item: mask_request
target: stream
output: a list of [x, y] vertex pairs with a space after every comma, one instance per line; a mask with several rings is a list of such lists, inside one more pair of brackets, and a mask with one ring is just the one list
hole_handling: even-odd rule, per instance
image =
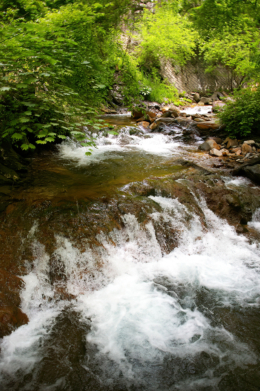
[[260, 389], [260, 187], [245, 178], [231, 176], [228, 170], [214, 168], [219, 159], [198, 151], [198, 146], [202, 141], [198, 133], [182, 126], [165, 127], [163, 132], [151, 133], [137, 125], [126, 115], [104, 117], [107, 122], [116, 126], [118, 136], [101, 133], [97, 139], [97, 147], [89, 157], [85, 155], [87, 149], [72, 141], [65, 141], [54, 151], [47, 151], [34, 159], [27, 182], [13, 191], [12, 202], [0, 216], [0, 267], [21, 279], [21, 287], [16, 289], [15, 298], [9, 293], [11, 304], [27, 315], [29, 321], [15, 328], [0, 340], [0, 389], [15, 391], [126, 391], [255, 391]]

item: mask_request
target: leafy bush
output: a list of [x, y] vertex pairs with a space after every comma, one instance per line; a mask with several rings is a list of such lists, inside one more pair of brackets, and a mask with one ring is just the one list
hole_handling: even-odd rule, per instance
[[166, 84], [165, 82], [161, 81], [159, 77], [158, 76], [154, 71], [151, 77], [146, 77], [142, 75], [141, 82], [143, 86], [142, 89], [150, 93], [145, 96], [146, 101], [148, 99], [151, 101], [155, 101], [159, 103], [173, 103], [171, 102], [177, 103], [178, 101], [178, 92], [176, 88], [174, 86]]
[[251, 133], [255, 133], [260, 134], [259, 130], [260, 128], [260, 88], [258, 87], [255, 89], [248, 88], [242, 90], [235, 93], [235, 98], [234, 102], [228, 102], [223, 111], [217, 115], [220, 117], [222, 123], [226, 125], [226, 129], [230, 135], [235, 136], [247, 136]]
[[[70, 135], [83, 142], [87, 135], [82, 131], [82, 127], [90, 125], [96, 129], [100, 128], [99, 121], [93, 118], [94, 111], [89, 105], [98, 107], [107, 95], [112, 85], [115, 67], [119, 50], [115, 38], [118, 33], [115, 29], [115, 24], [119, 19], [119, 15], [126, 7], [128, 0], [121, 2], [116, 1], [118, 8], [110, 17], [106, 17], [115, 5], [108, 1], [104, 0], [102, 5], [93, 1], [92, 5], [74, 1], [56, 10], [49, 10], [47, 6], [51, 2], [28, 0], [6, 1], [1, 17], [3, 22], [0, 34], [0, 124], [1, 128], [0, 143], [3, 138], [8, 139], [14, 144], [24, 150], [34, 149], [36, 144], [45, 144], [49, 142], [56, 142]], [[90, 146], [94, 145], [92, 138], [85, 140], [84, 145]], [[56, 5], [69, 3], [66, 1], [56, 1]]]

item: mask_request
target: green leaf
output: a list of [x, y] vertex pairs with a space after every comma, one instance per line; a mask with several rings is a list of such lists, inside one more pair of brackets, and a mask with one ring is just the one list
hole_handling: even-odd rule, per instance
[[62, 135], [58, 135], [56, 136], [62, 139], [67, 139], [67, 136]]
[[23, 139], [24, 136], [23, 135], [18, 133], [14, 133], [11, 137], [12, 139], [19, 140]]
[[29, 116], [33, 114], [32, 113], [31, 111], [27, 111], [25, 112], [24, 113], [24, 114]]
[[21, 117], [20, 116], [19, 121], [22, 123], [30, 122], [30, 119], [29, 118]]
[[85, 152], [86, 157], [87, 156], [90, 156], [91, 154], [91, 152]]
[[0, 91], [7, 91], [11, 90], [11, 87], [2, 87], [1, 86]]

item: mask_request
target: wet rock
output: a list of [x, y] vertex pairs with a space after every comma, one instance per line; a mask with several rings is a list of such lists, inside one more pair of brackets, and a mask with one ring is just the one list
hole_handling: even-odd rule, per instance
[[170, 125], [168, 124], [172, 124], [176, 123], [176, 119], [174, 118], [165, 118], [161, 117], [161, 118], [156, 119], [152, 125], [150, 125], [150, 129], [153, 131], [159, 129], [160, 125], [164, 123]]
[[237, 168], [233, 170], [232, 175], [235, 176], [239, 176], [239, 175], [248, 177], [250, 179], [259, 184], [260, 182], [260, 157], [258, 157], [250, 160], [244, 164]]
[[227, 194], [225, 198], [229, 205], [235, 208], [240, 208], [241, 206], [240, 200], [239, 200], [238, 196], [237, 196], [233, 194]]
[[21, 311], [19, 307], [20, 303], [20, 290], [24, 285], [22, 279], [10, 273], [3, 269], [0, 269], [0, 338], [11, 333], [14, 329], [24, 324], [28, 323], [28, 317]]
[[212, 139], [209, 139], [204, 142], [204, 143], [200, 145], [198, 149], [201, 150], [205, 151], [209, 151], [213, 149], [215, 149], [219, 150], [220, 148], [220, 147], [216, 142], [216, 141]]
[[245, 176], [246, 176], [250, 179], [259, 184], [260, 184], [260, 164], [256, 164], [258, 165], [248, 166], [243, 169]]
[[213, 148], [214, 149], [211, 149], [209, 153], [211, 154], [209, 155], [220, 157], [222, 156], [222, 151], [221, 151], [217, 149]]

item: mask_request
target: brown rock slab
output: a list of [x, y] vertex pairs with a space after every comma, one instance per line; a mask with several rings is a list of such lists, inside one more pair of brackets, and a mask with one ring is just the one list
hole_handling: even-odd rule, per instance
[[220, 125], [212, 121], [206, 121], [204, 122], [198, 123], [196, 124], [199, 129], [205, 130], [209, 129], [208, 130], [212, 129], [214, 130], [219, 128], [220, 126]]

